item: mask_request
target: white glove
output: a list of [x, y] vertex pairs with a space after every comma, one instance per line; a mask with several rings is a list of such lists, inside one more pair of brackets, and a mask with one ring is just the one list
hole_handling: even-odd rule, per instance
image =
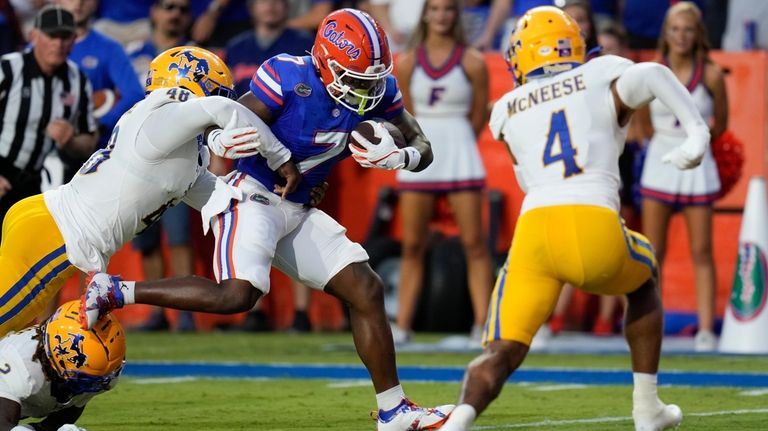
[[662, 157], [662, 162], [672, 164], [681, 170], [691, 169], [697, 167], [701, 162], [706, 151], [709, 141], [709, 134], [700, 134], [696, 133], [688, 136], [684, 143], [670, 151]]
[[208, 146], [215, 155], [230, 159], [237, 159], [252, 156], [259, 153], [261, 143], [259, 133], [256, 128], [251, 126], [241, 127], [237, 127], [238, 121], [238, 114], [235, 110], [227, 125], [222, 129], [216, 129], [211, 132], [208, 137]]
[[66, 424], [59, 427], [57, 431], [87, 431], [86, 429], [73, 424]]
[[348, 146], [355, 160], [362, 166], [368, 168], [377, 168], [389, 170], [402, 169], [413, 169], [419, 164], [421, 156], [417, 149], [412, 147], [398, 148], [388, 130], [378, 122], [372, 122], [374, 129], [374, 135], [381, 139], [378, 145], [372, 143], [356, 131], [352, 131], [352, 137], [358, 145], [350, 144]]

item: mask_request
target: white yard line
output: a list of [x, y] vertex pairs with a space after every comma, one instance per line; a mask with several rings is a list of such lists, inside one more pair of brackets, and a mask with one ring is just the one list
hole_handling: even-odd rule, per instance
[[[617, 422], [628, 422], [633, 420], [628, 416], [622, 417], [603, 417], [584, 419], [556, 420], [547, 420], [536, 422], [517, 424], [511, 424], [488, 426], [475, 426], [471, 430], [495, 430], [504, 429], [527, 428], [551, 427], [581, 424], [610, 423]], [[707, 412], [689, 413], [684, 413], [683, 417], [705, 417], [729, 415], [754, 414], [768, 414], [768, 409], [741, 409], [739, 410], [731, 410]]]

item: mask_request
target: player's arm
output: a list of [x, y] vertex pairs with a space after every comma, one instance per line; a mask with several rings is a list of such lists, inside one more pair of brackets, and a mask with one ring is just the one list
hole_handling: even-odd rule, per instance
[[508, 102], [506, 96], [495, 103], [490, 116], [489, 127], [491, 131], [493, 138], [505, 144], [511, 157], [515, 175], [518, 185], [523, 192], [527, 194], [528, 188], [524, 176], [523, 171], [512, 151], [511, 146], [506, 140], [504, 133], [507, 119], [509, 116]]
[[72, 430], [78, 429], [73, 425], [80, 417], [85, 407], [72, 406], [64, 409], [53, 412], [40, 422], [30, 424], [37, 431], [58, 431], [63, 426], [69, 424]]
[[488, 117], [487, 113], [488, 99], [488, 84], [489, 80], [487, 67], [484, 58], [480, 52], [474, 49], [470, 48], [466, 52], [462, 61], [462, 65], [470, 81], [472, 89], [472, 102], [469, 117], [475, 136], [479, 136], [486, 124]]
[[709, 144], [710, 136], [709, 128], [700, 114], [690, 94], [667, 67], [656, 63], [638, 63], [627, 67], [621, 75], [612, 83], [611, 87], [619, 125], [626, 125], [630, 117], [635, 110], [651, 102], [654, 98], [658, 99], [672, 111], [688, 135], [684, 143], [663, 157], [663, 162], [675, 164], [679, 169], [688, 169], [698, 166]]
[[391, 123], [398, 127], [403, 134], [407, 143], [407, 147], [403, 149], [409, 154], [409, 163], [406, 163], [405, 169], [417, 172], [423, 170], [433, 162], [433, 155], [430, 142], [426, 137], [415, 118], [407, 110], [403, 110], [400, 114], [390, 120]]
[[[0, 397], [0, 431], [8, 431], [14, 429], [19, 422], [21, 406], [18, 402], [6, 398]], [[13, 431], [19, 431], [18, 429]]]
[[704, 77], [704, 83], [706, 87], [712, 95], [713, 99], [714, 113], [714, 122], [710, 130], [711, 137], [716, 138], [726, 131], [728, 126], [728, 100], [724, 77], [723, 73], [719, 66], [714, 63], [709, 62], [705, 64]]

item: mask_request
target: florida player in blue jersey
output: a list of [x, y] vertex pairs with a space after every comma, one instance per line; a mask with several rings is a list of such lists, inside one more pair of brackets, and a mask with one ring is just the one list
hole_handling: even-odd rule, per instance
[[[231, 206], [212, 220], [211, 226], [216, 238], [214, 271], [219, 282], [191, 277], [151, 282], [129, 282], [104, 274], [96, 274], [83, 299], [90, 323], [100, 315], [125, 304], [142, 303], [194, 311], [232, 313], [247, 311], [269, 290], [269, 272], [272, 265], [293, 278], [313, 288], [322, 289], [349, 304], [353, 336], [358, 353], [370, 373], [377, 395], [379, 430], [412, 430], [437, 429], [453, 407], [421, 408], [409, 401], [399, 383], [391, 334], [384, 311], [382, 282], [367, 263], [368, 255], [361, 246], [346, 237], [346, 229], [322, 211], [312, 208], [314, 190], [323, 183], [334, 165], [351, 154], [362, 166], [386, 169], [422, 170], [432, 162], [431, 147], [412, 116], [404, 110], [402, 98], [395, 78], [391, 76], [392, 60], [385, 33], [369, 15], [354, 9], [342, 9], [329, 14], [320, 26], [310, 55], [302, 57], [279, 55], [268, 60], [260, 67], [250, 83], [250, 90], [239, 100], [270, 125], [273, 132], [291, 151], [296, 166], [303, 175], [303, 182], [283, 199], [272, 191], [284, 184], [261, 157], [245, 158], [227, 180], [242, 191], [245, 199], [232, 202]], [[360, 122], [373, 118], [391, 121], [402, 131], [408, 143], [405, 148], [398, 148], [389, 132], [378, 123], [375, 132], [382, 139], [374, 146], [360, 135], [353, 133], [357, 146], [347, 146], [349, 135]]]

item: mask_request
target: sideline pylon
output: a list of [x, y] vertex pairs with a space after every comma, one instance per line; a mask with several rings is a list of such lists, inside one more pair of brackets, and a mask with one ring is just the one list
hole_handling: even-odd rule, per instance
[[751, 177], [739, 237], [738, 259], [729, 303], [726, 310], [719, 348], [720, 352], [735, 353], [768, 353], [768, 309], [766, 305], [768, 282], [768, 265], [766, 257], [768, 250], [768, 199], [764, 177]]

